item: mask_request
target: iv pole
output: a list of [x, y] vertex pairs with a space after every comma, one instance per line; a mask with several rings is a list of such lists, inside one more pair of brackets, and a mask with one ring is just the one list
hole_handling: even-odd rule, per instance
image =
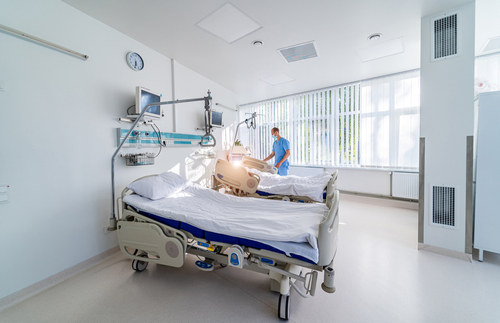
[[[248, 128], [253, 127], [255, 130], [256, 126], [256, 122], [255, 118], [257, 117], [257, 113], [255, 112], [253, 112], [251, 117], [246, 119], [238, 124], [236, 129], [234, 138], [229, 155], [229, 161], [232, 162], [232, 154], [233, 150], [236, 140], [240, 124], [246, 123]], [[252, 120], [250, 126], [248, 126], [248, 122], [251, 120]]]
[[[108, 231], [116, 231], [116, 223], [117, 219], [115, 215], [115, 190], [114, 167], [114, 162], [116, 157], [124, 144], [135, 128], [137, 124], [142, 118], [148, 109], [153, 106], [174, 104], [181, 103], [193, 102], [198, 101], [205, 101], [205, 111], [208, 111], [210, 108], [210, 104], [212, 99], [210, 90], [208, 90], [208, 97], [180, 100], [170, 101], [151, 103], [144, 108], [141, 113], [137, 118], [124, 138], [114, 153], [111, 160], [111, 183], [112, 189], [111, 210], [110, 219], [109, 217], [110, 224], [107, 228]], [[201, 145], [206, 137], [214, 139], [214, 146], [215, 144], [215, 138], [210, 134], [205, 134], [201, 139]]]

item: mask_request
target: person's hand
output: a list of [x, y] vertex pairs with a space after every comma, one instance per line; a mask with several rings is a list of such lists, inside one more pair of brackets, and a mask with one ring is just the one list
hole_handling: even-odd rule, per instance
[[282, 163], [278, 163], [275, 165], [276, 168], [280, 168], [281, 164]]

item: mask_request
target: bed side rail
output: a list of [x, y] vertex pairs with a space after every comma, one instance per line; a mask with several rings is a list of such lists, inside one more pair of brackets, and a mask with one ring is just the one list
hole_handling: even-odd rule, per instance
[[256, 169], [262, 172], [267, 172], [273, 174], [277, 174], [277, 170], [275, 166], [270, 165], [266, 162], [262, 161], [263, 160], [253, 158], [248, 156], [243, 156], [242, 159], [241, 165], [245, 167], [252, 168]]
[[326, 191], [326, 200], [325, 202], [330, 209], [332, 205], [335, 198], [335, 193], [337, 189], [338, 170], [336, 170], [332, 175], [332, 177], [327, 184]]
[[339, 207], [339, 192], [336, 190], [330, 203], [332, 204], [329, 210], [327, 218], [320, 224], [319, 229], [318, 242], [319, 252], [319, 257], [318, 266], [325, 266], [329, 265], [332, 261], [336, 253], [338, 241], [338, 237], [339, 217], [338, 213]]
[[[117, 206], [119, 207], [117, 216], [117, 220], [119, 220], [123, 219], [123, 215], [125, 210], [126, 210], [126, 204], [127, 203], [123, 202], [123, 197], [127, 196], [125, 195], [135, 194], [135, 193], [126, 187], [122, 190], [120, 197], [117, 198]], [[132, 182], [132, 183], [142, 179], [144, 178], [156, 176], [159, 174], [152, 174], [154, 175], [149, 175], [141, 177], [133, 181]]]
[[221, 183], [225, 184], [233, 189], [237, 189], [247, 193], [255, 193], [260, 182], [260, 177], [257, 175], [247, 171], [245, 168], [231, 163], [222, 159], [218, 159], [215, 168], [215, 172], [216, 180]]

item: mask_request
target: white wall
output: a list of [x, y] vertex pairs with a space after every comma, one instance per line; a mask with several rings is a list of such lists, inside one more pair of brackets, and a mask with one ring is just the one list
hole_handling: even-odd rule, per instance
[[[232, 110], [217, 106], [216, 103], [220, 103], [227, 106], [236, 108], [236, 99], [234, 93], [187, 68], [177, 62], [174, 62], [175, 88], [175, 98], [180, 100], [195, 97], [206, 96], [209, 89], [213, 97], [212, 104], [212, 109], [223, 112], [223, 116], [224, 128], [215, 128], [213, 133], [217, 144], [214, 150], [219, 158], [225, 158], [229, 148], [228, 143], [234, 134], [234, 130], [237, 119], [237, 112]], [[194, 133], [203, 135], [204, 131], [194, 130], [204, 126], [204, 102], [193, 102], [195, 103], [177, 104], [175, 108], [177, 117], [177, 132], [184, 133]], [[186, 178], [193, 181], [201, 181], [204, 183], [208, 180], [215, 165], [215, 159], [207, 160], [193, 155], [185, 158], [186, 166]]]
[[[339, 190], [353, 192], [386, 196], [390, 196], [390, 172], [388, 171], [353, 169], [338, 168], [338, 186], [337, 187]], [[318, 168], [298, 167], [290, 166], [290, 174], [300, 176], [310, 176], [323, 171], [323, 168]], [[325, 168], [326, 171], [331, 172], [337, 169], [337, 168]]]
[[[425, 138], [425, 186], [424, 243], [461, 252], [465, 251], [466, 156], [466, 137], [473, 134], [474, 66], [475, 2], [472, 2], [459, 8], [461, 12], [462, 36], [462, 54], [457, 57], [434, 62], [430, 61], [431, 47], [431, 18], [439, 14], [422, 18], [421, 51], [421, 122], [420, 135]], [[457, 207], [456, 211], [457, 229], [444, 228], [430, 225], [430, 185], [440, 185], [457, 187], [456, 198]], [[458, 8], [454, 8], [446, 12], [453, 12]]]
[[[110, 171], [111, 157], [116, 148], [116, 127], [128, 128], [128, 124], [119, 124], [116, 119], [126, 115], [126, 108], [134, 104], [135, 86], [141, 85], [163, 94], [165, 100], [171, 100], [171, 60], [58, 0], [26, 0], [8, 1], [0, 0], [0, 20], [2, 24], [91, 56], [84, 61], [0, 32], [0, 80], [6, 83], [6, 92], [0, 92], [0, 183], [10, 185], [10, 203], [0, 205], [0, 245], [4, 246], [4, 259], [9, 259], [10, 266], [0, 266], [0, 298], [8, 295], [101, 253], [117, 245], [116, 233], [104, 234], [104, 228], [108, 223], [111, 205]], [[117, 196], [130, 181], [144, 175], [163, 172], [172, 169], [184, 176], [200, 181], [205, 177], [205, 161], [196, 161], [189, 167], [184, 166], [196, 148], [165, 148], [154, 166], [126, 167], [122, 158], [117, 157], [116, 180]], [[209, 87], [216, 99], [226, 104], [235, 103], [235, 94], [178, 65], [176, 89], [178, 98], [204, 97]], [[187, 112], [180, 112], [178, 132], [195, 134], [194, 126], [203, 114], [203, 102]], [[137, 51], [145, 59], [145, 69], [140, 72], [131, 71], [124, 60], [128, 51]], [[157, 122], [162, 131], [172, 131], [171, 107], [165, 106], [165, 119]], [[235, 119], [228, 116], [229, 124]], [[124, 149], [129, 153], [137, 149]], [[151, 148], [142, 151], [158, 151]]]

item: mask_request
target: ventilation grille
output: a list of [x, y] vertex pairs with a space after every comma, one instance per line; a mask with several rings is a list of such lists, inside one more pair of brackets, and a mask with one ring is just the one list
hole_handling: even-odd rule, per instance
[[446, 58], [458, 55], [458, 14], [456, 13], [447, 16], [443, 18], [435, 19], [433, 22], [433, 60], [437, 60]]
[[279, 49], [278, 50], [282, 56], [283, 56], [287, 63], [289, 63], [303, 60], [318, 57], [318, 54], [314, 42], [310, 42], [305, 44], [295, 45], [290, 47]]
[[435, 224], [453, 227], [455, 227], [455, 187], [450, 187], [432, 186], [432, 223]]

